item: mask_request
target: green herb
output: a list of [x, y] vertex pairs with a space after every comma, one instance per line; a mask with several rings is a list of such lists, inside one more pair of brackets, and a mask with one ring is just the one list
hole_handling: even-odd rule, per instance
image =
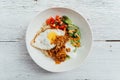
[[76, 34], [77, 33], [80, 37], [80, 30], [77, 30]]
[[78, 51], [77, 50], [77, 47], [75, 47], [74, 52]]
[[73, 34], [73, 38], [76, 38], [78, 36], [76, 34], [78, 33], [74, 32]]
[[70, 36], [74, 38], [79, 37], [77, 35], [81, 36], [80, 35], [80, 31], [78, 26], [77, 28], [77, 26], [73, 24], [69, 24], [67, 28], [68, 31], [73, 31], [71, 32], [73, 33], [69, 32]]
[[70, 34], [68, 35], [72, 37], [74, 35], [72, 33], [68, 33]]
[[72, 40], [70, 40], [71, 44], [73, 44], [75, 42]]
[[69, 55], [66, 55], [66, 58], [67, 60], [71, 58], [70, 57]]
[[62, 16], [62, 21], [66, 24], [72, 24], [72, 21], [66, 16]]
[[77, 42], [80, 42], [80, 40], [77, 40]]
[[75, 29], [79, 29], [79, 27], [73, 24], [68, 24], [68, 27]]

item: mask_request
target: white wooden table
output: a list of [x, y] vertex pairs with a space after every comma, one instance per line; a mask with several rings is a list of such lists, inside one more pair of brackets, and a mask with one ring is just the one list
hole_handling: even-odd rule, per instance
[[[0, 80], [120, 80], [120, 0], [36, 0], [38, 1], [30, 0], [0, 0]], [[31, 20], [32, 19], [41, 11], [48, 8], [53, 7], [57, 7], [55, 6], [63, 7], [67, 7], [75, 10], [83, 14], [90, 24], [93, 31], [93, 40], [94, 38], [93, 48], [91, 53], [84, 62], [79, 68], [71, 71], [60, 73], [50, 73], [36, 65], [30, 57], [27, 51], [25, 44], [25, 33], [28, 25]]]

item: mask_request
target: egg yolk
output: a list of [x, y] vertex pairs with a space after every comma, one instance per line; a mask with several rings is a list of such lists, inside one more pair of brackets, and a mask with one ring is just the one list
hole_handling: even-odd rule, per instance
[[54, 32], [49, 32], [47, 36], [47, 37], [50, 41], [52, 43], [56, 38], [57, 34]]

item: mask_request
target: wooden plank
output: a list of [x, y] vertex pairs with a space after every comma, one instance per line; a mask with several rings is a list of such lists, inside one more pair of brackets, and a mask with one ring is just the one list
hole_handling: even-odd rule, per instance
[[64, 7], [68, 7], [74, 9], [80, 13], [83, 14], [90, 24], [93, 32], [93, 39], [96, 40], [120, 40], [120, 26], [119, 28], [120, 24], [119, 22], [120, 20], [120, 8], [117, 7], [120, 7], [120, 0], [108, 0], [110, 1], [102, 0], [87, 0], [83, 1], [75, 0], [68, 0], [70, 1], [62, 0], [61, 1], [55, 0], [51, 1], [47, 0], [40, 0], [36, 1], [32, 0], [17, 0], [19, 1], [13, 0], [0, 0], [0, 36], [1, 36], [0, 41], [19, 41], [20, 39], [24, 39], [25, 32], [29, 23], [35, 16], [38, 12], [43, 10], [49, 7], [53, 7], [57, 6]]
[[84, 62], [79, 68], [74, 70], [62, 73], [51, 73], [44, 70], [35, 64], [30, 57], [27, 51], [25, 46], [25, 42], [23, 41], [19, 42], [0, 42], [0, 76], [0, 80], [24, 80], [22, 79], [29, 80], [50, 80], [120, 80], [120, 75], [119, 77], [120, 71], [120, 57], [119, 59], [120, 53], [120, 43], [118, 42], [94, 42], [93, 47], [93, 49], [91, 53]]

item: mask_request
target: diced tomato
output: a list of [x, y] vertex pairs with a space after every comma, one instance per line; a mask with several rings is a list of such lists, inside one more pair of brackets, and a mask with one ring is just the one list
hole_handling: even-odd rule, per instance
[[55, 22], [55, 19], [52, 17], [50, 17], [50, 18], [46, 20], [46, 24], [49, 24], [47, 25], [52, 24]]
[[50, 23], [52, 24], [56, 21], [55, 20], [52, 16], [50, 19]]
[[56, 28], [57, 29], [60, 27], [57, 25]]
[[51, 17], [50, 18], [46, 20], [46, 24], [49, 25], [50, 25], [51, 28], [62, 29], [60, 30], [65, 30], [67, 25], [65, 25], [62, 21], [60, 16], [56, 15], [56, 17], [55, 18]]
[[56, 27], [55, 24], [50, 24], [51, 29], [52, 28], [55, 28]]
[[60, 16], [56, 15], [56, 19], [55, 17], [56, 20], [60, 19]]
[[64, 23], [65, 29], [67, 27], [66, 23], [65, 25]]
[[65, 28], [65, 26], [63, 25], [59, 27], [59, 29], [64, 30]]
[[50, 19], [47, 19], [46, 22], [46, 24], [50, 24]]
[[56, 18], [56, 22], [60, 23], [61, 21], [61, 17], [57, 15], [56, 16], [55, 20]]

